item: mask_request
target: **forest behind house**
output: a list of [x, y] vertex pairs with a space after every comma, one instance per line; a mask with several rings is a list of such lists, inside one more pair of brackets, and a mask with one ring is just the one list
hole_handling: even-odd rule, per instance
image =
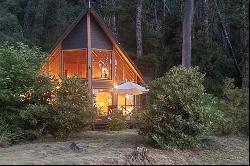
[[[137, 64], [145, 77], [150, 80], [163, 75], [167, 71], [173, 66], [181, 64], [182, 46], [182, 26], [184, 5], [183, 1], [177, 0], [143, 0], [140, 7], [136, 1], [118, 0], [92, 0], [91, 4], [98, 13], [113, 32], [123, 47], [127, 50], [128, 54]], [[192, 66], [199, 66], [202, 72], [206, 74], [206, 86], [208, 91], [217, 95], [220, 95], [223, 84], [223, 80], [227, 77], [234, 78], [237, 86], [247, 90], [248, 84], [249, 34], [249, 0], [232, 1], [222, 0], [217, 1], [211, 0], [200, 0], [194, 2], [194, 11], [192, 31]], [[80, 14], [85, 11], [88, 5], [87, 0], [41, 0], [37, 1], [31, 0], [0, 0], [0, 40], [12, 42], [21, 41], [29, 45], [41, 47], [43, 51], [49, 52], [53, 47], [57, 39]], [[142, 35], [136, 35], [136, 32], [140, 27], [136, 19], [141, 17], [141, 23]], [[141, 11], [138, 16], [137, 10]], [[138, 43], [141, 47], [136, 47]]]

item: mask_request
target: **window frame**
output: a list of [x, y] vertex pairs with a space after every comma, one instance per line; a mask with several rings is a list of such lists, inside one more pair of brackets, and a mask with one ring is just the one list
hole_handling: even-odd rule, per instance
[[62, 50], [62, 57], [61, 55], [62, 59], [62, 67], [61, 65], [62, 70], [63, 74], [62, 72], [63, 77], [67, 76], [65, 74], [65, 68], [64, 57], [64, 53], [67, 52], [81, 51], [85, 51], [86, 53], [86, 60], [85, 58], [86, 66], [86, 71], [85, 76], [87, 77], [83, 78], [79, 78], [82, 80], [87, 80], [88, 78], [88, 60], [87, 62], [88, 56], [88, 49], [86, 48], [79, 48], [75, 49], [66, 49]]
[[[113, 50], [106, 49], [92, 48], [91, 49], [91, 53], [92, 69], [92, 80], [97, 81], [109, 81], [113, 80], [113, 73], [112, 69], [113, 63], [113, 59], [112, 61], [113, 57], [112, 59]], [[107, 79], [94, 78], [93, 75], [94, 70], [93, 61], [93, 51], [105, 51], [110, 53], [110, 63], [111, 61], [110, 65], [110, 69], [109, 78]]]

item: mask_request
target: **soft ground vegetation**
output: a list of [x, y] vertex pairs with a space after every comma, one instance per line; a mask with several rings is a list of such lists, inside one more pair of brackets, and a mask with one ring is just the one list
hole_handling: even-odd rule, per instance
[[[148, 157], [152, 165], [153, 164], [229, 164], [249, 164], [249, 139], [244, 137], [235, 136], [221, 137], [208, 137], [206, 142], [203, 147], [189, 149], [184, 151], [171, 149], [167, 150], [160, 150], [146, 145], [143, 138], [137, 134], [137, 131], [133, 130], [126, 130], [117, 132], [105, 131], [90, 131], [76, 134], [69, 139], [60, 142], [50, 137], [45, 138], [31, 143], [25, 143], [12, 146], [12, 147], [0, 149], [0, 164], [77, 164], [122, 164], [126, 163], [126, 160], [138, 146], [145, 146], [149, 152]], [[83, 147], [83, 152], [75, 152], [69, 148], [73, 141], [75, 142]], [[132, 164], [138, 164], [137, 162]]]
[[228, 78], [224, 80], [223, 92], [222, 95], [220, 99], [219, 108], [223, 113], [225, 118], [225, 123], [223, 124], [219, 124], [220, 128], [219, 131], [223, 134], [239, 133], [240, 132], [249, 135], [249, 109], [248, 102], [250, 102], [246, 100], [248, 94], [244, 93], [244, 91], [235, 86], [234, 81], [234, 79], [233, 79]]

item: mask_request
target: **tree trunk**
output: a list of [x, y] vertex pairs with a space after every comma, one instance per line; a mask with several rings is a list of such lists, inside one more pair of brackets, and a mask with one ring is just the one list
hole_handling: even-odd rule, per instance
[[166, 0], [163, 0], [163, 8], [164, 18], [166, 15]]
[[248, 55], [245, 59], [244, 65], [243, 69], [244, 67], [243, 72], [244, 70], [243, 74], [244, 72], [243, 76], [242, 83], [242, 88], [247, 94], [249, 91], [249, 53]]
[[142, 46], [142, 1], [144, 0], [137, 0], [136, 9], [136, 34], [137, 50], [137, 60], [138, 60], [140, 56], [141, 58], [143, 53]]
[[209, 29], [209, 1], [207, 0], [203, 0], [203, 12], [204, 16], [203, 14], [204, 22], [204, 26], [203, 24], [204, 28], [204, 43], [206, 48], [208, 48], [210, 44]]
[[27, 5], [25, 9], [25, 12], [23, 22], [23, 35], [25, 38], [29, 38], [32, 33], [31, 34], [32, 30], [32, 25], [33, 21], [36, 2], [32, 0], [29, 0], [27, 3]]
[[154, 3], [154, 12], [155, 18], [156, 28], [158, 26], [158, 22], [157, 11], [157, 0], [155, 0]]
[[247, 102], [249, 107], [249, 4], [250, 3], [245, 2], [242, 6], [242, 12], [244, 16], [248, 16], [243, 20], [242, 20], [244, 24], [242, 25], [244, 25], [241, 31], [241, 39], [242, 51], [244, 54], [243, 62], [243, 69], [242, 76], [243, 74], [242, 83], [242, 88], [247, 95]]
[[112, 29], [113, 33], [117, 40], [118, 36], [117, 28], [116, 24], [117, 26], [116, 19], [117, 21], [116, 17], [115, 12], [112, 16], [112, 23], [111, 21], [112, 25]]
[[184, 11], [183, 29], [183, 39], [182, 56], [182, 65], [188, 68], [191, 67], [191, 57], [192, 35], [191, 30], [192, 32], [193, 13], [193, 8], [194, 4], [193, 0], [185, 0]]
[[222, 17], [216, 1], [217, 0], [214, 0], [215, 8], [216, 6], [217, 13], [219, 20], [219, 26], [221, 27], [223, 34], [224, 37], [226, 41], [229, 51], [230, 54], [234, 61], [235, 66], [241, 78], [242, 78], [242, 73], [241, 71], [238, 63], [235, 56], [232, 45], [231, 44], [231, 40], [230, 42], [229, 36], [227, 32], [226, 28], [222, 19]]
[[111, 24], [113, 25], [111, 25], [113, 33], [117, 40], [118, 36], [117, 25], [117, 21], [115, 9], [116, 5], [114, 0], [112, 0], [112, 9], [113, 7], [112, 15], [112, 19]]

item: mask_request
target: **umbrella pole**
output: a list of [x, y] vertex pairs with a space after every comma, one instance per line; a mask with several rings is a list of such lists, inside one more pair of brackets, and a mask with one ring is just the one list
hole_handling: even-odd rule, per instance
[[135, 110], [136, 100], [136, 96], [134, 94], [133, 99], [133, 101], [134, 99], [133, 104]]
[[126, 93], [125, 96], [125, 113], [127, 111], [126, 106], [127, 105], [126, 102], [127, 104], [126, 99]]

